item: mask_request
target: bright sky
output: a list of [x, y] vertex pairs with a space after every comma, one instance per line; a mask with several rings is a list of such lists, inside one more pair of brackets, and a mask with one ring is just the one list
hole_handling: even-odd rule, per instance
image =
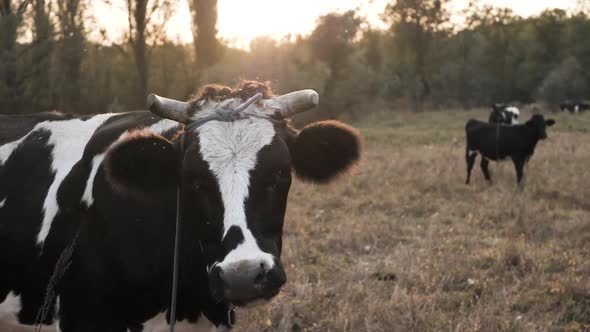
[[[278, 39], [286, 35], [309, 34], [314, 27], [318, 18], [322, 15], [335, 11], [342, 12], [351, 9], [359, 8], [361, 15], [366, 16], [371, 25], [378, 27], [385, 27], [379, 18], [389, 0], [234, 0], [218, 0], [218, 36], [224, 39], [232, 46], [243, 48], [248, 48], [251, 40], [259, 36], [268, 36]], [[126, 28], [127, 19], [122, 0], [114, 0], [115, 8], [108, 7], [101, 1], [93, 1], [93, 10], [96, 20], [96, 29], [106, 29], [110, 37], [115, 40], [119, 39]], [[518, 14], [522, 16], [528, 16], [536, 14], [547, 8], [554, 8], [571, 9], [575, 7], [575, 0], [482, 0], [483, 3], [512, 8]], [[190, 42], [192, 38], [190, 27], [190, 15], [186, 0], [178, 0], [174, 15], [167, 25], [167, 33], [170, 38], [184, 42]], [[453, 0], [452, 9], [458, 11], [466, 7], [470, 0]]]

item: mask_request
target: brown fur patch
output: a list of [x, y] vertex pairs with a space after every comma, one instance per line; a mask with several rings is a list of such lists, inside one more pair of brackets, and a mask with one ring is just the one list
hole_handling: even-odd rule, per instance
[[243, 100], [247, 100], [258, 93], [262, 93], [265, 100], [273, 96], [272, 88], [269, 81], [262, 82], [250, 80], [240, 81], [233, 89], [227, 86], [216, 84], [209, 84], [201, 87], [189, 102], [194, 103], [201, 101], [217, 101], [217, 102], [233, 98], [239, 98]]
[[328, 183], [343, 175], [353, 172], [357, 168], [362, 155], [363, 147], [363, 140], [358, 130], [339, 121], [330, 120], [312, 123], [303, 129], [294, 137], [287, 141], [291, 152], [293, 168], [300, 179], [317, 183]]
[[144, 197], [149, 194], [156, 193], [168, 187], [176, 185], [178, 178], [178, 155], [172, 143], [160, 135], [146, 129], [140, 129], [129, 133], [125, 138], [111, 145], [104, 161], [106, 177], [114, 190], [122, 194], [132, 195], [138, 197]]

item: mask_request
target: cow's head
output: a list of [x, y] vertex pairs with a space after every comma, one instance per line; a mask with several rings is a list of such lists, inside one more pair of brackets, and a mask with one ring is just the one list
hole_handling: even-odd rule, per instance
[[520, 115], [519, 109], [517, 107], [509, 106], [511, 107], [506, 107], [504, 111], [506, 112], [506, 114], [507, 122], [512, 125], [515, 125], [519, 123], [519, 119]]
[[[297, 132], [289, 124], [289, 118], [295, 114], [314, 108], [318, 103], [318, 94], [312, 90], [303, 90], [280, 96], [273, 96], [268, 86], [257, 82], [244, 82], [235, 89], [208, 85], [195, 100], [186, 103], [151, 95], [148, 99], [148, 107], [154, 114], [186, 124], [185, 129], [176, 142], [167, 142], [178, 155], [179, 172], [175, 177], [181, 189], [183, 230], [191, 229], [197, 235], [194, 256], [204, 254], [211, 293], [215, 300], [244, 305], [254, 300], [272, 298], [286, 282], [286, 276], [280, 261], [285, 210], [293, 173], [303, 180], [318, 183], [327, 183], [346, 173], [358, 163], [361, 152], [361, 139], [356, 130], [340, 122], [328, 121], [314, 123]], [[164, 143], [160, 137], [158, 143], [149, 145], [149, 149]], [[263, 98], [258, 100], [251, 98], [261, 93]]]
[[517, 107], [509, 106], [502, 104], [497, 103], [492, 105], [492, 111], [490, 117], [490, 123], [501, 123], [505, 124], [512, 125], [518, 124], [520, 113]]
[[539, 139], [546, 139], [547, 137], [546, 128], [555, 124], [555, 120], [551, 119], [546, 119], [540, 114], [535, 114], [524, 124], [529, 127], [534, 129]]

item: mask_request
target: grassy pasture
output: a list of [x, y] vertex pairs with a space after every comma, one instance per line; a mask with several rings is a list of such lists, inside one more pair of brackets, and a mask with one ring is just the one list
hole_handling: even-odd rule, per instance
[[[487, 111], [472, 112], [451, 111], [414, 114], [403, 112], [369, 116], [356, 124], [365, 138], [365, 156], [358, 173], [326, 187], [294, 182], [290, 196], [284, 236], [284, 261], [289, 279], [288, 285], [278, 298], [266, 306], [238, 310], [238, 331], [582, 331], [590, 329], [590, 115], [550, 114], [558, 123], [548, 130], [549, 139], [538, 145], [534, 156], [525, 171], [525, 190], [518, 190], [512, 162], [494, 163], [490, 166], [494, 183], [490, 186], [485, 181], [477, 162], [470, 187], [465, 185], [464, 124], [470, 118], [487, 119]], [[530, 117], [530, 112], [522, 112], [523, 121]]]

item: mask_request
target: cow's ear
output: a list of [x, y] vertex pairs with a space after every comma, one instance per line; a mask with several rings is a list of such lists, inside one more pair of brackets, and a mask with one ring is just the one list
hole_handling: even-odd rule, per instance
[[327, 183], [355, 168], [360, 159], [362, 150], [362, 140], [359, 132], [355, 129], [343, 123], [336, 121], [323, 121], [311, 124], [307, 126], [295, 135], [289, 142], [289, 147], [291, 154], [293, 168], [296, 174], [300, 179], [317, 183]]
[[105, 157], [104, 164], [107, 180], [119, 192], [146, 194], [157, 192], [169, 187], [176, 186], [179, 178], [178, 163], [178, 154], [172, 143], [164, 138], [152, 132], [139, 131], [129, 134], [126, 138], [110, 147]]
[[557, 122], [553, 119], [547, 119], [545, 122], [546, 126], [552, 126]]

